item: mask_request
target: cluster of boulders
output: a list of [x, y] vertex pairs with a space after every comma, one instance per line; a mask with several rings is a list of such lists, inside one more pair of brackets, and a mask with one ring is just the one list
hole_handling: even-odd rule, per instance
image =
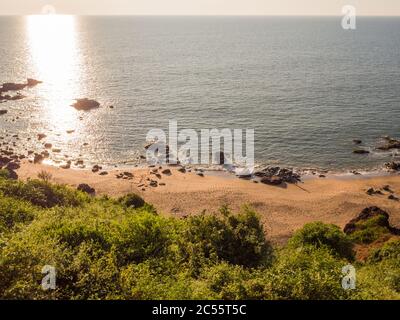
[[387, 169], [394, 171], [400, 171], [400, 162], [396, 162], [392, 161], [393, 162], [386, 163], [385, 165]]
[[293, 184], [301, 181], [301, 177], [299, 173], [297, 173], [292, 169], [276, 167], [267, 167], [260, 171], [257, 171], [254, 175], [257, 177], [261, 178], [261, 183], [273, 185], [279, 185], [283, 183], [289, 183]]
[[[382, 142], [375, 148], [378, 150], [384, 151], [388, 151], [394, 149], [400, 149], [400, 140], [393, 138], [389, 136], [386, 136], [382, 137]], [[371, 152], [367, 149], [358, 147], [352, 151], [354, 152], [352, 153], [359, 154], [368, 154]], [[358, 145], [362, 144], [362, 140], [357, 139], [353, 139], [354, 144]]]
[[17, 155], [12, 148], [8, 146], [4, 148], [0, 148], [0, 169], [4, 169], [8, 171], [9, 175], [8, 174], [9, 178], [15, 179], [19, 178], [15, 170], [19, 169], [21, 160], [25, 158], [25, 156], [23, 155]]
[[400, 149], [400, 140], [398, 140], [388, 136], [384, 136], [386, 137], [383, 137], [384, 143], [378, 146], [377, 149], [381, 150], [386, 151], [393, 149]]
[[127, 172], [123, 172], [116, 175], [117, 180], [118, 179], [129, 180], [133, 180], [134, 176], [132, 173], [125, 171]]
[[389, 200], [399, 201], [399, 198], [394, 194], [395, 192], [391, 189], [390, 185], [386, 185], [381, 188], [377, 189], [373, 188], [372, 187], [367, 190], [366, 193], [371, 196], [376, 195], [380, 195], [382, 196], [386, 194], [389, 194], [388, 197]]

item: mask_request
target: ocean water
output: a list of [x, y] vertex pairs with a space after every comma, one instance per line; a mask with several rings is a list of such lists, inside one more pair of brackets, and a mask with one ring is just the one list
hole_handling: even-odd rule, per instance
[[[250, 128], [255, 130], [255, 154], [257, 163], [320, 168], [335, 170], [376, 168], [393, 157], [393, 153], [375, 152], [374, 147], [382, 135], [400, 137], [400, 18], [358, 18], [356, 31], [342, 30], [340, 18], [272, 17], [101, 17], [38, 16], [34, 17], [0, 17], [0, 82], [22, 82], [28, 77], [42, 80], [43, 84], [23, 92], [27, 99], [0, 104], [0, 109], [7, 109], [9, 113], [0, 117], [0, 134], [6, 142], [16, 140], [16, 149], [42, 151], [44, 146], [35, 137], [39, 132], [47, 135], [45, 141], [62, 150], [61, 154], [52, 154], [52, 160], [83, 159], [87, 162], [108, 165], [135, 164], [139, 155], [143, 154], [146, 134], [151, 128], [167, 128], [169, 120], [177, 120], [180, 129]], [[74, 98], [94, 98], [103, 105], [100, 109], [80, 113], [70, 106]], [[363, 139], [363, 147], [374, 151], [369, 155], [353, 155], [353, 139]]]

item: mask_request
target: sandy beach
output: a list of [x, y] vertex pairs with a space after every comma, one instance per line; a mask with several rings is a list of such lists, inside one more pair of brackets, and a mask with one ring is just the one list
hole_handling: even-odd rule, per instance
[[[205, 210], [209, 213], [216, 212], [221, 206], [226, 205], [233, 210], [238, 210], [246, 204], [252, 207], [261, 215], [268, 238], [277, 243], [283, 242], [296, 230], [300, 228], [306, 223], [314, 221], [322, 221], [326, 223], [332, 223], [342, 227], [365, 208], [371, 206], [378, 206], [390, 214], [391, 223], [395, 226], [400, 227], [400, 202], [388, 199], [389, 192], [382, 190], [382, 195], [369, 195], [365, 192], [371, 187], [378, 190], [389, 184], [395, 195], [400, 195], [400, 175], [346, 178], [335, 176], [324, 178], [308, 178], [298, 184], [289, 184], [282, 187], [271, 186], [247, 180], [243, 180], [227, 175], [211, 175], [206, 172], [204, 177], [199, 176], [195, 173], [181, 173], [175, 168], [169, 167], [171, 175], [161, 174], [166, 167], [158, 171], [158, 177], [152, 172], [155, 168], [122, 170], [114, 170], [103, 176], [88, 170], [68, 170], [46, 165], [23, 162], [20, 169], [16, 171], [20, 179], [37, 178], [38, 173], [44, 170], [52, 174], [52, 182], [69, 185], [75, 187], [82, 183], [88, 184], [96, 189], [97, 196], [105, 194], [114, 197], [120, 196], [132, 192], [139, 194], [148, 202], [154, 205], [161, 214], [179, 217], [192, 214], [198, 214]], [[117, 175], [126, 171], [133, 174], [133, 179], [117, 179]], [[151, 180], [158, 181], [158, 187], [149, 186]]]

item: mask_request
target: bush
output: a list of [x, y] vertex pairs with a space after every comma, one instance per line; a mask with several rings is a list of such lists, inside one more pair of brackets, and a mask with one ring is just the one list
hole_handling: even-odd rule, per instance
[[51, 181], [53, 176], [52, 175], [52, 174], [44, 170], [43, 170], [39, 172], [38, 177], [39, 179], [44, 181], [45, 182], [49, 182]]
[[89, 198], [81, 193], [68, 188], [68, 187], [57, 185], [53, 185], [47, 182], [38, 180], [31, 180], [25, 183], [20, 181], [0, 180], [0, 192], [7, 196], [28, 201], [37, 206], [45, 208], [50, 208], [56, 206], [78, 206], [83, 204]]
[[400, 240], [395, 240], [384, 244], [381, 248], [375, 250], [371, 253], [369, 258], [368, 258], [370, 262], [379, 262], [384, 260], [393, 259], [394, 259], [400, 262]]
[[356, 231], [350, 235], [351, 240], [357, 243], [369, 244], [379, 239], [383, 235], [389, 233], [389, 231], [386, 225], [387, 219], [384, 215], [380, 215], [371, 218], [367, 220], [363, 220], [356, 223]]
[[166, 254], [171, 243], [172, 238], [171, 227], [169, 223], [165, 218], [157, 216], [151, 213], [142, 213], [129, 216], [116, 226], [117, 230], [113, 240], [117, 250], [120, 263], [125, 265], [131, 263], [140, 263], [150, 258], [155, 258], [160, 257]]
[[233, 215], [227, 212], [219, 216], [202, 214], [202, 215], [190, 217], [185, 224], [181, 240], [181, 248], [183, 256], [187, 259], [192, 266], [193, 270], [197, 270], [203, 263], [223, 261], [248, 267], [256, 267], [268, 262], [271, 258], [271, 245], [266, 241], [263, 228], [257, 215], [246, 208], [243, 212], [237, 215]]
[[118, 199], [119, 202], [126, 207], [133, 208], [140, 208], [144, 206], [145, 205], [145, 201], [139, 196], [135, 194], [129, 194], [125, 196]]
[[336, 259], [331, 253], [333, 252], [325, 246], [319, 248], [310, 246], [301, 249], [293, 250], [283, 250], [278, 256], [277, 260], [267, 274], [265, 279], [264, 298], [273, 299], [320, 300], [345, 299], [349, 297], [349, 293], [341, 287], [341, 281], [343, 277], [342, 268], [349, 263], [345, 261]]
[[0, 193], [0, 233], [5, 232], [9, 232], [15, 227], [20, 224], [26, 224], [32, 221], [36, 215], [36, 210], [29, 204], [25, 202], [16, 200], [8, 197], [3, 197]]
[[326, 224], [320, 222], [308, 223], [301, 229], [296, 232], [289, 241], [289, 246], [293, 248], [301, 248], [307, 246], [312, 246], [316, 248], [326, 248], [339, 257], [345, 258], [351, 260], [354, 258], [354, 253], [352, 249], [353, 246], [351, 242], [343, 232], [336, 225]]
[[9, 177], [9, 171], [5, 169], [0, 169], [0, 179], [8, 179]]

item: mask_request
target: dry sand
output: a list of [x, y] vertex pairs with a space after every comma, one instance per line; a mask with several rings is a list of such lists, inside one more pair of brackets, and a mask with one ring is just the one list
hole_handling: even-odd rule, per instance
[[[109, 175], [101, 176], [88, 170], [66, 170], [51, 166], [32, 164], [25, 161], [17, 172], [21, 179], [36, 178], [39, 172], [45, 170], [53, 175], [52, 182], [70, 185], [75, 187], [81, 183], [86, 183], [95, 188], [98, 194], [106, 194], [112, 196], [119, 196], [131, 192], [139, 194], [148, 202], [154, 205], [160, 213], [180, 217], [184, 215], [197, 214], [205, 210], [210, 213], [215, 212], [223, 205], [227, 205], [234, 210], [238, 210], [245, 204], [250, 205], [261, 215], [268, 237], [275, 242], [284, 242], [296, 229], [300, 228], [306, 223], [314, 221], [322, 221], [326, 223], [333, 223], [342, 227], [365, 208], [371, 206], [377, 206], [388, 212], [393, 225], [400, 227], [400, 202], [387, 199], [390, 193], [386, 192], [382, 195], [368, 196], [365, 191], [371, 187], [378, 189], [386, 185], [390, 185], [395, 194], [400, 197], [400, 175], [373, 177], [357, 177], [350, 179], [335, 177], [307, 179], [297, 185], [288, 185], [284, 187], [275, 187], [226, 176], [211, 176], [206, 173], [204, 178], [192, 173], [181, 173], [171, 167], [172, 175], [162, 175], [160, 180], [150, 173], [152, 169], [137, 169], [109, 171]], [[127, 170], [135, 175], [133, 180], [116, 179], [116, 174]], [[165, 184], [165, 186], [151, 187], [145, 187], [145, 191], [139, 185], [148, 185], [147, 177]]]

